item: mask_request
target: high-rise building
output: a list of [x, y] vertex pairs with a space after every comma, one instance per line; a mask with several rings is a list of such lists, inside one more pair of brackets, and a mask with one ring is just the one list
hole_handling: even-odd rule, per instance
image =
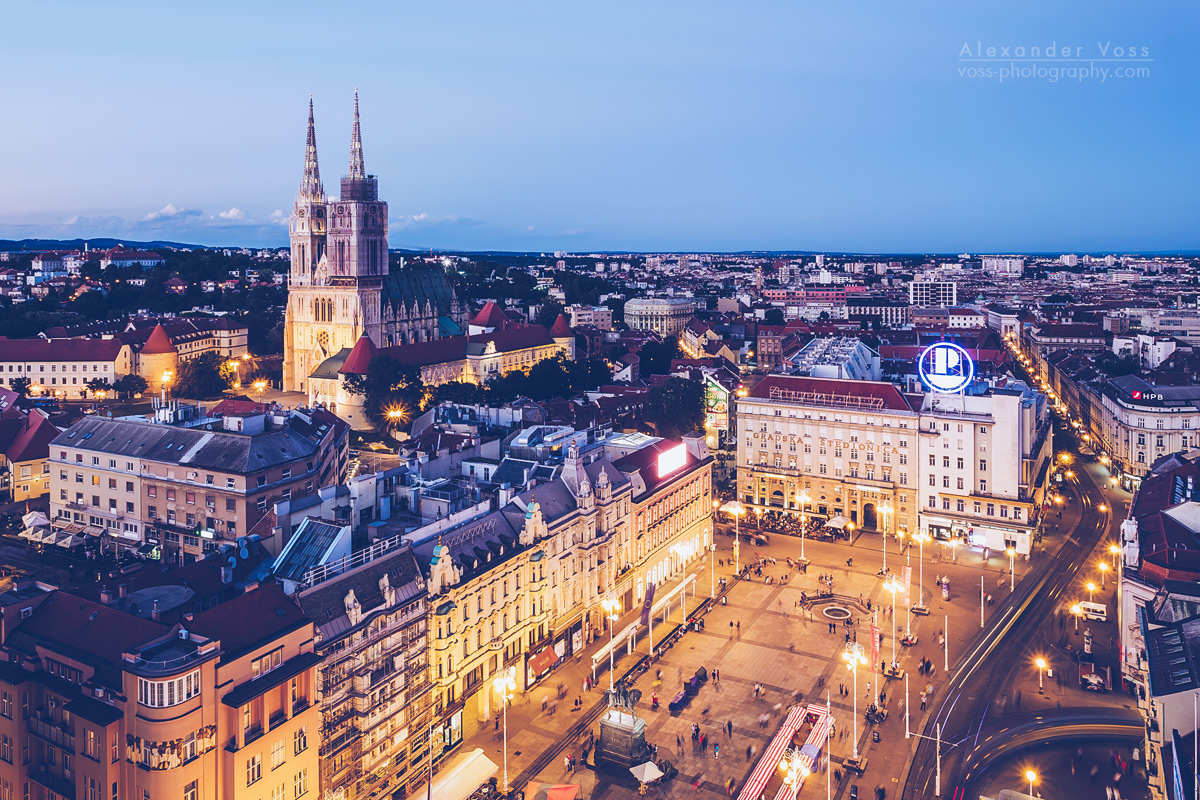
[[920, 307], [951, 307], [957, 305], [957, 282], [941, 280], [914, 280], [909, 283], [909, 302], [911, 306]]
[[1017, 257], [984, 257], [982, 261], [982, 268], [985, 273], [994, 278], [1020, 278], [1023, 274], [1026, 259]]
[[443, 271], [435, 267], [410, 267], [391, 272], [388, 261], [388, 205], [378, 197], [378, 179], [365, 171], [357, 94], [356, 90], [348, 175], [340, 180], [340, 198], [330, 201], [325, 195], [319, 169], [312, 104], [310, 100], [304, 169], [290, 221], [291, 257], [288, 304], [286, 309], [283, 384], [286, 391], [305, 391], [312, 371], [330, 356], [352, 346], [365, 334], [379, 347], [430, 341], [464, 332], [468, 310], [461, 306]]

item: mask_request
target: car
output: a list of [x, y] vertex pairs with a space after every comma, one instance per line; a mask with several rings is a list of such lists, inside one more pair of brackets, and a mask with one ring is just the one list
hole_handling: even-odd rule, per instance
[[1080, 602], [1079, 604], [1083, 618], [1094, 621], [1107, 622], [1107, 609], [1106, 605], [1092, 602]]
[[849, 796], [851, 800], [858, 800], [858, 785], [854, 783], [851, 787]]

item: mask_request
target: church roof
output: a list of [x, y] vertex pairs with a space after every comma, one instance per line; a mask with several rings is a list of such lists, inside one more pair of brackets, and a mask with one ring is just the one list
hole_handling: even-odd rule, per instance
[[488, 301], [478, 314], [471, 320], [470, 324], [475, 326], [487, 328], [504, 328], [509, 322], [509, 321], [503, 310], [493, 301]]
[[343, 365], [353, 350], [350, 348], [342, 348], [341, 350], [321, 362], [312, 372], [309, 377], [315, 379], [337, 379], [339, 373]]
[[564, 315], [560, 313], [550, 330], [551, 336], [555, 338], [569, 337], [574, 335]]
[[158, 324], [151, 333], [140, 351], [142, 355], [153, 355], [171, 353], [177, 352], [175, 348], [162, 325]]
[[362, 335], [355, 344], [339, 371], [342, 374], [366, 374], [371, 360], [379, 353], [379, 349], [368, 336]]
[[441, 270], [435, 267], [419, 266], [405, 266], [404, 268], [390, 271], [384, 278], [382, 289], [382, 298], [384, 303], [409, 309], [416, 303], [423, 310], [427, 299], [437, 316], [450, 314], [454, 293], [449, 281]]

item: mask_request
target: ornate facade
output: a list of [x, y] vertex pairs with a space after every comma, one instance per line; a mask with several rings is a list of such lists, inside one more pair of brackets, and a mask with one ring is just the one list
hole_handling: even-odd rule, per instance
[[291, 264], [285, 324], [283, 383], [286, 391], [307, 391], [308, 377], [319, 364], [366, 335], [379, 347], [430, 341], [460, 333], [466, 324], [466, 308], [460, 305], [445, 275], [437, 268], [409, 267], [393, 274], [388, 267], [388, 204], [378, 198], [378, 179], [365, 171], [356, 91], [352, 138], [348, 175], [340, 181], [340, 197], [332, 201], [325, 196], [319, 170], [312, 103], [310, 103], [304, 170], [290, 220]]

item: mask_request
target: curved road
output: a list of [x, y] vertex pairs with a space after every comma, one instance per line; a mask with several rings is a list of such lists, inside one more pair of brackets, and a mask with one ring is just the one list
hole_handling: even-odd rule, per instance
[[[1075, 486], [1081, 519], [1052, 557], [1044, 559], [1039, 568], [1022, 582], [1017, 591], [1008, 597], [990, 627], [974, 643], [953, 672], [926, 725], [912, 761], [901, 795], [904, 800], [934, 797], [936, 765], [935, 726], [941, 724], [942, 756], [941, 796], [951, 797], [969, 776], [975, 775], [973, 753], [990, 751], [999, 744], [1008, 725], [998, 724], [994, 733], [988, 717], [996, 687], [1009, 685], [1014, 670], [1030, 668], [1021, 654], [1064, 603], [1064, 595], [1108, 528], [1108, 511], [1099, 512], [1091, 498], [1100, 496], [1096, 485], [1086, 469], [1077, 469], [1078, 482]], [[1088, 718], [1084, 713], [1073, 717], [1072, 725], [1109, 722], [1112, 714], [1098, 709]], [[1040, 723], [1041, 736], [1050, 736], [1047, 720]]]

